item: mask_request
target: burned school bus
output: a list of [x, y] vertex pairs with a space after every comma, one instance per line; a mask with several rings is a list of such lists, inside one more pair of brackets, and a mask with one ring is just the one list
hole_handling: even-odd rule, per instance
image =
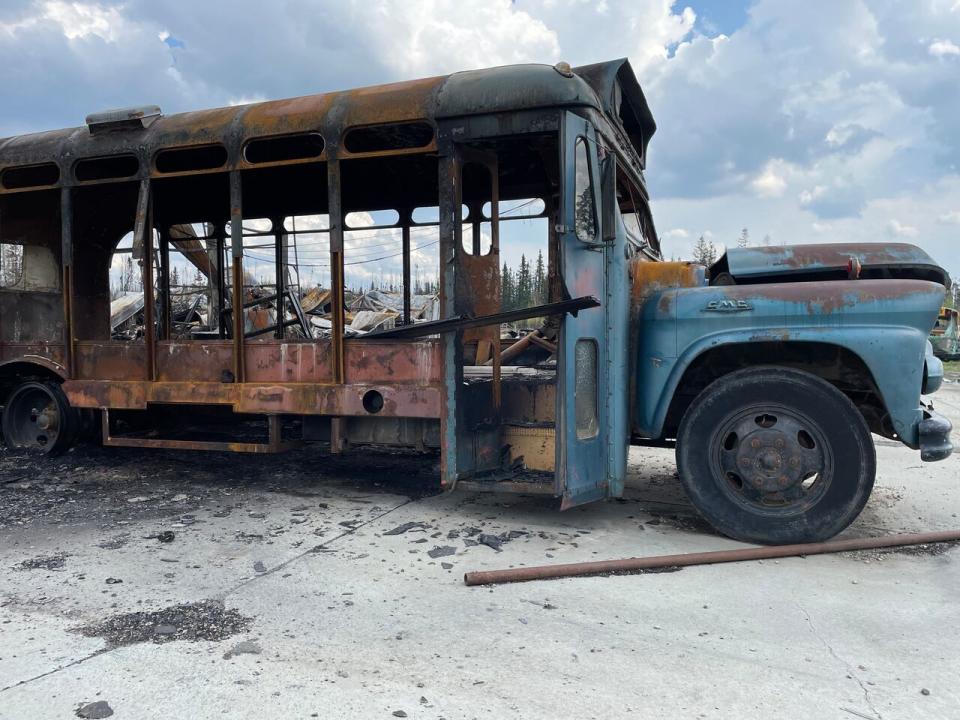
[[[944, 271], [920, 249], [905, 245], [824, 245], [729, 250], [714, 267], [663, 261], [643, 179], [648, 146], [656, 125], [629, 63], [620, 60], [572, 69], [563, 64], [510, 66], [370, 88], [167, 116], [154, 107], [92, 115], [83, 127], [0, 140], [0, 396], [3, 436], [10, 447], [61, 451], [91, 424], [105, 446], [274, 452], [308, 441], [328, 442], [333, 454], [378, 444], [440, 452], [443, 487], [556, 495], [564, 508], [622, 493], [629, 444], [676, 443], [679, 474], [693, 503], [718, 529], [734, 537], [772, 543], [824, 539], [847, 526], [867, 502], [876, 469], [871, 433], [898, 439], [930, 461], [950, 455], [949, 423], [920, 400], [939, 386], [943, 371], [927, 340], [949, 281]], [[504, 302], [512, 223], [521, 208], [540, 236], [516, 241], [543, 243], [544, 271], [534, 300]], [[377, 306], [356, 271], [398, 257], [394, 294]], [[435, 280], [425, 292], [417, 277], [426, 271]], [[308, 266], [322, 269], [322, 277], [304, 280]]]

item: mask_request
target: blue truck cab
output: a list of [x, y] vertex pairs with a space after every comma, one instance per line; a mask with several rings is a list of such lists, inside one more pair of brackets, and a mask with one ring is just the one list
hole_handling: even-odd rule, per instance
[[868, 498], [876, 469], [871, 433], [897, 440], [920, 453], [922, 461], [942, 460], [951, 454], [950, 423], [921, 399], [940, 388], [944, 369], [927, 339], [950, 279], [927, 253], [911, 244], [836, 244], [731, 248], [710, 269], [686, 263], [662, 263], [648, 270], [649, 281], [637, 311], [636, 378], [631, 434], [637, 439], [676, 440], [679, 473], [694, 504], [722, 531], [739, 538], [768, 542], [811, 541], [831, 536], [851, 522]]
[[[950, 421], [936, 413], [928, 397], [940, 387], [944, 371], [928, 340], [951, 279], [925, 251], [910, 244], [844, 243], [730, 248], [712, 266], [664, 261], [649, 209], [645, 180], [646, 146], [656, 127], [635, 78], [621, 66], [612, 90], [603, 91], [595, 67], [582, 73], [598, 86], [606, 113], [568, 114], [561, 134], [564, 150], [561, 236], [565, 244], [560, 266], [570, 297], [587, 294], [602, 298], [601, 308], [564, 318], [559, 351], [557, 475], [565, 506], [623, 492], [627, 444], [675, 446], [679, 477], [693, 505], [718, 530], [740, 540], [775, 544], [821, 541], [845, 529], [866, 505], [877, 473], [873, 434], [900, 441], [929, 463], [951, 455]], [[576, 432], [579, 401], [597, 359], [582, 347], [582, 337], [600, 337], [600, 424], [605, 434], [605, 451], [588, 445]], [[599, 211], [599, 233], [587, 237], [579, 232], [582, 199], [590, 192]], [[640, 128], [628, 133], [634, 154], [610, 116], [633, 117]], [[586, 145], [590, 162], [577, 160]], [[597, 167], [596, 176], [586, 176], [585, 168]]]

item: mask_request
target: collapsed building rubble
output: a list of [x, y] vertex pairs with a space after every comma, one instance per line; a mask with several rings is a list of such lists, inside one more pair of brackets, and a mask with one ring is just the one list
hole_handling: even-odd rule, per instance
[[[285, 338], [329, 338], [332, 330], [331, 290], [316, 286], [300, 294], [289, 290], [283, 294]], [[373, 290], [363, 293], [347, 293], [349, 309], [344, 313], [346, 334], [352, 336], [362, 335], [371, 331], [395, 328], [402, 315], [403, 299], [402, 293]], [[170, 320], [175, 337], [201, 338], [212, 333], [217, 336], [216, 326], [211, 327], [208, 296], [199, 289], [188, 287], [172, 288], [170, 302]], [[244, 318], [245, 337], [251, 338], [272, 331], [277, 327], [278, 297], [269, 286], [253, 285], [245, 289]], [[144, 337], [144, 292], [121, 292], [111, 303], [110, 314], [112, 339], [129, 340]], [[411, 323], [439, 320], [439, 297], [435, 293], [411, 296]], [[220, 313], [229, 316], [230, 307]]]

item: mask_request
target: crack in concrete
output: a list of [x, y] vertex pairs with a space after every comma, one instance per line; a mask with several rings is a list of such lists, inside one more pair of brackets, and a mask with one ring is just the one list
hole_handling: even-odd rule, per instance
[[836, 653], [833, 648], [819, 632], [813, 623], [810, 614], [799, 603], [795, 603], [804, 616], [811, 631], [814, 635], [824, 646], [832, 657], [846, 668], [848, 674], [859, 686], [863, 693], [865, 702], [877, 720], [882, 720], [882, 716], [873, 704], [866, 684], [860, 679], [852, 665]]
[[256, 581], [269, 576], [285, 568], [308, 555], [314, 554], [341, 539], [356, 533], [360, 529], [376, 522], [402, 507], [403, 507], [416, 501], [408, 497], [406, 500], [374, 517], [346, 530], [338, 535], [334, 536], [267, 570], [239, 583], [233, 587], [215, 595], [213, 599], [223, 600], [240, 589]]
[[[313, 554], [339, 540], [355, 533], [360, 529], [376, 522], [402, 507], [415, 502], [411, 497], [368, 520], [346, 530], [338, 535], [322, 542], [270, 569], [215, 595], [211, 599], [222, 600], [242, 588], [264, 577], [271, 575], [308, 555]], [[106, 647], [99, 649], [88, 656], [82, 657], [38, 675], [18, 682], [0, 689], [0, 694], [5, 692], [34, 682], [81, 664], [98, 656], [110, 653], [122, 647]]]
[[87, 656], [72, 661], [64, 665], [55, 668], [34, 677], [23, 680], [6, 687], [0, 688], [0, 694], [12, 689], [31, 683], [62, 671], [76, 666], [100, 655], [110, 652], [116, 648], [109, 648], [104, 647]]

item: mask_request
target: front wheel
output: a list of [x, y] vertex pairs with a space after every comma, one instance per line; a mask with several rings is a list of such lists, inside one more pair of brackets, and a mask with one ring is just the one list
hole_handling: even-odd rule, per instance
[[718, 531], [738, 540], [767, 544], [781, 544], [824, 541], [846, 528], [860, 513], [872, 490], [876, 470], [875, 450], [868, 427], [859, 411], [847, 397], [824, 380], [804, 372], [787, 368], [765, 367], [741, 370], [722, 377], [703, 390], [684, 415], [677, 438], [677, 461], [680, 478], [693, 505]]

